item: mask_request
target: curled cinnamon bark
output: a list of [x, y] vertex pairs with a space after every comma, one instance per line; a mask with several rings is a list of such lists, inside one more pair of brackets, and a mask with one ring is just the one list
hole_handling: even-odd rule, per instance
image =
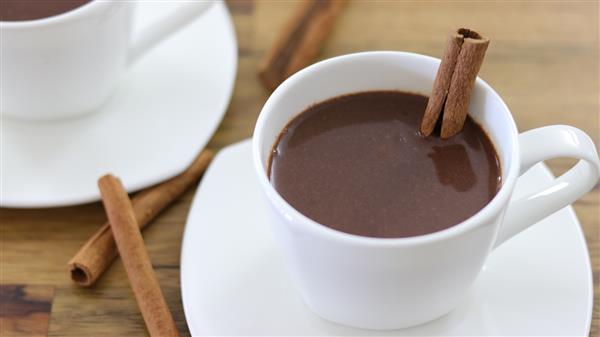
[[276, 41], [263, 60], [260, 66], [259, 73], [260, 78], [267, 89], [273, 90], [288, 77], [303, 68], [311, 64], [322, 47], [332, 28], [336, 18], [342, 10], [345, 0], [305, 0], [281, 32]]
[[[184, 172], [177, 176], [157, 185], [140, 192], [132, 198], [133, 210], [141, 230], [188, 189], [192, 185], [199, 180], [211, 161], [213, 154], [211, 150], [204, 150], [200, 154]], [[95, 232], [68, 263], [71, 279], [78, 285], [87, 287], [93, 285], [110, 265], [118, 254], [113, 235], [110, 228], [110, 223], [106, 222]]]
[[130, 283], [150, 336], [155, 337], [175, 337], [179, 334], [161, 290], [144, 244], [132, 205], [127, 193], [119, 180], [110, 174], [99, 178], [98, 185], [102, 196], [102, 200], [119, 253], [129, 279]]
[[449, 37], [434, 83], [432, 93], [429, 99], [420, 127], [420, 131], [423, 136], [428, 136], [432, 134], [440, 118], [442, 117], [440, 137], [444, 139], [450, 138], [461, 131], [467, 116], [471, 96], [475, 81], [482, 64], [490, 40], [483, 37], [477, 32], [465, 28], [461, 28]]

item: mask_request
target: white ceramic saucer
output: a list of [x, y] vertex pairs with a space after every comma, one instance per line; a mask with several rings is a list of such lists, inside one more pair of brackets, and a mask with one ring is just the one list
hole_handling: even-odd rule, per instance
[[[293, 335], [393, 336], [412, 335], [462, 335], [477, 336], [490, 335], [587, 336], [590, 327], [593, 298], [591, 269], [586, 244], [577, 219], [571, 207], [565, 208], [522, 233], [493, 252], [468, 298], [456, 309], [444, 317], [427, 324], [403, 330], [383, 331], [360, 330], [339, 325], [323, 320], [314, 314], [304, 305], [287, 276], [271, 236], [261, 192], [255, 179], [251, 158], [251, 143], [247, 141], [225, 148], [215, 159], [203, 179], [194, 200], [185, 230], [181, 261], [181, 290], [186, 318], [192, 335], [254, 335], [270, 336]], [[544, 165], [538, 165], [519, 180], [515, 192], [518, 197], [553, 177]]]
[[[0, 207], [48, 207], [78, 204], [98, 200], [99, 196], [96, 184], [97, 177], [110, 171], [122, 179], [128, 191], [134, 191], [164, 180], [181, 172], [207, 143], [223, 117], [231, 96], [237, 67], [237, 48], [234, 28], [225, 4], [219, 2], [211, 7], [202, 17], [180, 30], [149, 53], [127, 72], [113, 96], [100, 110], [80, 118], [47, 122], [27, 122], [4, 118], [0, 121], [1, 167]], [[135, 31], [147, 25], [179, 5], [177, 1], [138, 1]]]

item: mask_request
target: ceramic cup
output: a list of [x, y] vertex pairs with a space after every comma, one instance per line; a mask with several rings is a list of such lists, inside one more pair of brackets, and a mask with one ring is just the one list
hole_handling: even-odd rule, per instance
[[52, 17], [27, 21], [0, 21], [1, 41], [0, 110], [3, 116], [40, 120], [61, 118], [91, 112], [108, 98], [121, 74], [153, 46], [206, 10], [212, 2], [198, 1], [183, 3], [178, 9], [146, 28], [133, 41], [130, 37], [135, 1], [111, 1], [95, 0], [75, 9]]
[[[498, 94], [481, 79], [477, 79], [469, 110], [471, 115], [488, 133], [496, 147], [501, 162], [503, 186], [493, 200], [472, 217], [450, 228], [426, 235], [406, 238], [387, 239], [356, 236], [331, 229], [308, 218], [289, 205], [270, 184], [267, 174], [267, 164], [272, 146], [283, 127], [296, 115], [312, 104], [343, 94], [374, 90], [401, 90], [429, 95], [440, 60], [427, 56], [401, 52], [366, 52], [332, 58], [313, 65], [290, 77], [273, 92], [260, 113], [253, 135], [253, 159], [257, 177], [268, 204], [275, 236], [293, 281], [307, 305], [323, 318], [349, 326], [372, 329], [396, 329], [424, 323], [446, 314], [462, 300], [478, 275], [488, 256], [496, 247], [533, 224], [579, 198], [597, 183], [600, 173], [600, 164], [594, 144], [586, 134], [576, 128], [561, 125], [544, 127], [519, 134], [510, 111]], [[538, 162], [555, 157], [566, 157], [580, 159], [573, 168], [536, 192], [517, 200], [510, 200], [518, 177]]]

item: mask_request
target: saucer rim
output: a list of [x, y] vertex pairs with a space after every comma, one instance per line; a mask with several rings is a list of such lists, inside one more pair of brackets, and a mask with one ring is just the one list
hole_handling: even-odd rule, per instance
[[[564, 210], [576, 227], [577, 236], [579, 243], [584, 250], [585, 268], [588, 299], [588, 304], [586, 309], [585, 336], [589, 335], [593, 318], [594, 296], [593, 274], [589, 249], [581, 224], [571, 204], [560, 210]], [[194, 325], [191, 316], [192, 310], [190, 307], [189, 296], [186, 296], [186, 290], [189, 287], [185, 285], [186, 281], [184, 270], [187, 270], [182, 262], [184, 258], [186, 250], [186, 241], [189, 241], [190, 234], [188, 232], [191, 226], [190, 221], [194, 209], [197, 204], [204, 179], [199, 182], [190, 206], [190, 210], [186, 219], [185, 226], [182, 238], [182, 243], [180, 251], [180, 292], [186, 323], [191, 335], [202, 335], [202, 333], [192, 329]], [[205, 173], [205, 177], [209, 175], [215, 163], [217, 163], [222, 156], [234, 151], [239, 147], [248, 146], [248, 151], [252, 152], [252, 139], [250, 138], [231, 144], [221, 150], [216, 156]], [[540, 167], [540, 174], [544, 174], [548, 179], [553, 179], [556, 177], [545, 163], [542, 162], [536, 165]]]
[[[221, 124], [232, 100], [237, 76], [239, 62], [238, 57], [239, 48], [234, 24], [229, 10], [225, 4], [220, 1], [214, 5], [216, 11], [222, 11], [224, 16], [226, 29], [225, 33], [232, 44], [233, 61], [231, 75], [228, 86], [223, 97], [224, 101], [220, 103], [222, 110], [212, 126], [207, 129], [205, 142], [198, 142], [193, 145], [199, 148], [187, 159], [173, 164], [169, 169], [162, 169], [160, 173], [132, 183], [123, 182], [128, 193], [132, 193], [160, 183], [181, 173], [190, 165], [198, 154], [203, 151]], [[82, 205], [101, 200], [99, 190], [91, 190], [86, 193], [77, 193], [64, 197], [46, 194], [41, 197], [32, 194], [25, 197], [7, 197], [4, 189], [0, 188], [0, 207], [16, 209], [33, 209], [38, 208], [43, 209]], [[67, 124], [78, 118], [85, 118], [103, 111], [94, 111], [88, 114], [50, 121], [27, 121], [0, 115], [0, 124], [5, 118], [15, 123], [42, 124], [48, 123]], [[6, 146], [1, 136], [0, 140], [2, 147]], [[2, 154], [2, 161], [7, 160]]]

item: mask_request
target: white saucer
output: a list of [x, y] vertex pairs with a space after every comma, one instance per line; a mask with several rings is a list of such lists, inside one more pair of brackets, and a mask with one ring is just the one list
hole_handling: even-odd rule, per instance
[[[3, 118], [0, 124], [1, 132], [0, 207], [49, 207], [78, 204], [98, 200], [99, 196], [96, 181], [103, 173], [112, 172], [122, 179], [128, 191], [134, 191], [162, 181], [183, 171], [208, 141], [218, 126], [227, 108], [234, 84], [237, 64], [237, 46], [233, 25], [225, 4], [218, 2], [197, 20], [176, 33], [153, 50], [130, 69], [107, 104], [92, 114], [74, 119], [35, 123]], [[136, 31], [178, 6], [178, 1], [139, 1], [136, 16]]]
[[[591, 269], [586, 244], [577, 219], [571, 207], [565, 208], [506, 243], [491, 255], [470, 296], [456, 309], [441, 319], [413, 328], [386, 332], [355, 329], [328, 322], [313, 314], [304, 304], [288, 279], [271, 236], [261, 193], [254, 176], [251, 158], [251, 142], [245, 141], [229, 147], [220, 152], [205, 175], [195, 196], [186, 227], [181, 256], [181, 288], [186, 319], [192, 335], [258, 335], [269, 336], [292, 335], [386, 335], [390, 336], [413, 335], [554, 335], [587, 336], [590, 327], [593, 298]], [[544, 165], [538, 165], [519, 180], [516, 193], [521, 195], [553, 177]]]

